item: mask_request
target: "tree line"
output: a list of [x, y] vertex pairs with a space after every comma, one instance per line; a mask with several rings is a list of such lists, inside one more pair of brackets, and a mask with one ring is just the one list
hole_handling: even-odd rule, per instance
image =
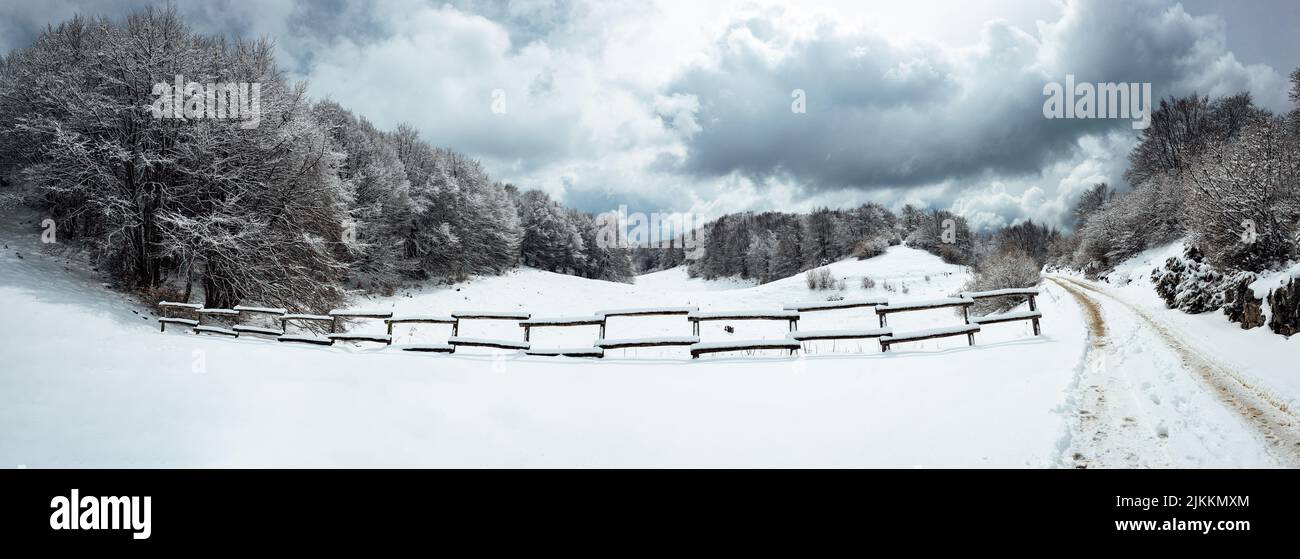
[[1184, 238], [1215, 267], [1228, 272], [1258, 272], [1283, 266], [1297, 256], [1300, 239], [1297, 235], [1300, 218], [1300, 68], [1290, 75], [1290, 97], [1297, 107], [1282, 115], [1254, 105], [1249, 92], [1213, 99], [1199, 95], [1162, 100], [1129, 158], [1130, 165], [1125, 177], [1132, 189], [1122, 193], [1100, 183], [1083, 195], [1075, 206], [1076, 232], [1068, 244], [1056, 247], [1054, 263], [1099, 274], [1138, 252]]
[[[523, 264], [557, 272], [616, 281], [629, 281], [633, 272], [628, 250], [596, 246], [597, 225], [592, 216], [560, 205], [545, 194], [494, 181], [474, 158], [428, 144], [409, 125], [385, 132], [335, 102], [309, 100], [302, 84], [290, 84], [276, 65], [269, 41], [237, 41], [195, 33], [170, 9], [145, 9], [120, 20], [77, 17], [44, 31], [31, 46], [0, 58], [0, 190], [49, 215], [57, 225], [58, 239], [85, 243], [105, 271], [121, 284], [141, 292], [174, 286], [188, 299], [196, 290], [206, 306], [227, 307], [240, 302], [320, 310], [340, 304], [349, 290], [384, 292], [407, 280], [461, 280], [475, 274], [495, 274]], [[161, 119], [150, 113], [154, 83], [169, 82], [177, 75], [198, 83], [260, 83], [260, 125], [254, 129], [221, 119]]]

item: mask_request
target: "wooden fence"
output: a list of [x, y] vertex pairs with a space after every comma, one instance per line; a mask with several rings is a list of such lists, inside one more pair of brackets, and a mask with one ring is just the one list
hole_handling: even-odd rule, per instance
[[[286, 309], [238, 305], [230, 309], [210, 309], [194, 303], [160, 302], [160, 331], [170, 325], [187, 327], [197, 334], [270, 336], [277, 341], [326, 345], [338, 342], [371, 342], [393, 346], [394, 325], [450, 325], [451, 332], [444, 343], [413, 343], [394, 346], [404, 351], [454, 353], [458, 347], [481, 347], [520, 351], [528, 355], [602, 358], [608, 350], [651, 347], [687, 347], [693, 359], [705, 354], [741, 351], [778, 350], [794, 355], [804, 343], [828, 340], [877, 339], [883, 353], [896, 344], [964, 335], [972, 346], [983, 325], [1016, 321], [1031, 321], [1034, 335], [1041, 335], [1042, 312], [1036, 307], [1037, 288], [960, 293], [959, 297], [892, 303], [884, 299], [859, 299], [785, 304], [782, 310], [760, 311], [700, 312], [697, 307], [661, 307], [606, 310], [586, 316], [537, 318], [519, 311], [462, 311], [444, 315], [418, 315], [396, 316], [390, 311], [334, 309], [326, 315], [291, 313]], [[691, 335], [678, 335], [606, 339], [609, 319], [628, 320], [655, 316], [682, 316], [691, 327]], [[785, 338], [705, 341], [700, 338], [701, 322], [775, 321], [788, 323]], [[799, 320], [807, 314], [870, 307], [878, 317], [879, 327], [804, 331], [798, 331]], [[946, 308], [961, 309], [962, 324], [897, 333], [887, 323], [891, 314]], [[532, 332], [536, 328], [598, 327], [598, 336], [591, 346], [547, 348], [532, 347]], [[513, 322], [522, 328], [522, 340], [461, 336], [462, 322], [480, 320]], [[1000, 297], [1026, 297], [1029, 309], [971, 318], [970, 309], [977, 300]], [[342, 331], [344, 323], [360, 320], [383, 320], [386, 334]], [[241, 317], [270, 317], [280, 328], [242, 322]], [[316, 331], [329, 329], [324, 337], [310, 332], [314, 325]]]

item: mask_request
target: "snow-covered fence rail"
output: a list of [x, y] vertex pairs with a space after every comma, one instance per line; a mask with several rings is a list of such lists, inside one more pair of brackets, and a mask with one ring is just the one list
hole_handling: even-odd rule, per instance
[[954, 297], [880, 305], [875, 308], [882, 329], [887, 326], [887, 315], [895, 313], [920, 311], [947, 308], [961, 308], [963, 317], [963, 324], [955, 326], [942, 327], [899, 333], [891, 333], [879, 338], [882, 352], [888, 351], [892, 344], [927, 340], [937, 338], [966, 335], [970, 346], [974, 346], [974, 333], [979, 331], [981, 327], [969, 323], [969, 309], [975, 303], [973, 299], [965, 297]]
[[519, 325], [524, 328], [524, 337], [525, 341], [530, 341], [531, 337], [531, 330], [534, 328], [549, 327], [567, 327], [590, 326], [600, 326], [599, 338], [603, 338], [605, 330], [605, 321], [603, 317], [595, 316], [581, 316], [577, 317], [566, 317], [532, 318], [520, 321]]
[[811, 341], [863, 339], [869, 339], [892, 335], [894, 331], [889, 327], [861, 329], [818, 330], [812, 331], [790, 332], [786, 338], [800, 342]]
[[[817, 301], [787, 304], [782, 310], [701, 312], [695, 307], [658, 307], [606, 310], [587, 316], [533, 318], [530, 313], [514, 311], [464, 311], [443, 315], [414, 315], [394, 317], [392, 311], [333, 310], [327, 315], [289, 313], [286, 309], [238, 305], [231, 309], [210, 309], [194, 303], [160, 302], [160, 329], [164, 331], [168, 323], [192, 327], [195, 333], [209, 333], [238, 337], [241, 332], [277, 336], [278, 341], [331, 345], [336, 341], [371, 341], [392, 345], [393, 326], [400, 324], [448, 324], [453, 331], [445, 343], [417, 343], [400, 346], [405, 351], [454, 353], [459, 346], [520, 350], [538, 356], [603, 357], [606, 350], [651, 347], [690, 346], [691, 357], [720, 352], [776, 349], [797, 352], [804, 342], [825, 340], [878, 339], [884, 352], [894, 344], [965, 335], [971, 346], [982, 325], [1023, 320], [1032, 321], [1035, 335], [1040, 335], [1039, 319], [1043, 316], [1036, 306], [1037, 288], [962, 293], [960, 297], [896, 303], [871, 298], [835, 301]], [[684, 316], [693, 328], [693, 335], [606, 339], [606, 328], [609, 317], [644, 317], [649, 316]], [[701, 321], [786, 321], [788, 329], [785, 338], [702, 342], [699, 336]], [[879, 318], [880, 328], [836, 329], [798, 332], [798, 323], [803, 313], [872, 307]], [[961, 307], [965, 324], [898, 333], [887, 325], [887, 317], [892, 313]], [[532, 348], [532, 329], [537, 328], [599, 326], [599, 336], [590, 347]], [[490, 320], [513, 321], [523, 329], [523, 340], [495, 339], [460, 335], [460, 323], [467, 320]], [[1030, 310], [970, 318], [969, 310], [976, 300], [991, 297], [1027, 297]], [[204, 317], [234, 319], [243, 314], [267, 314], [279, 320], [280, 329], [237, 323], [231, 328], [203, 323]], [[386, 334], [352, 333], [338, 332], [340, 320], [357, 318], [382, 319], [388, 328]], [[289, 323], [328, 323], [329, 335], [289, 334]], [[177, 313], [191, 313], [196, 319], [173, 316]]]
[[[176, 324], [191, 328], [199, 325], [196, 312], [203, 307], [202, 305], [194, 303], [173, 302], [169, 301], [163, 301], [158, 303], [161, 315], [158, 319], [160, 326], [160, 331], [165, 332], [166, 324]], [[189, 317], [175, 316], [179, 313], [187, 313]]]
[[329, 324], [329, 328], [332, 334], [334, 327], [334, 317], [327, 315], [317, 315], [297, 313], [287, 313], [279, 318], [282, 331], [286, 333], [276, 339], [281, 342], [304, 343], [319, 345], [332, 345], [334, 340], [328, 337], [315, 336], [308, 334], [288, 334], [288, 324], [293, 323], [309, 323], [317, 322]]
[[624, 339], [600, 339], [595, 342], [594, 346], [604, 350], [649, 347], [690, 346], [700, 342], [699, 336], [666, 336], [662, 337], [628, 338]]
[[980, 331], [980, 326], [975, 323], [920, 330], [880, 337], [881, 351], [888, 351], [893, 344], [900, 343], [920, 341], [931, 339], [964, 335], [968, 336], [968, 345], [974, 346], [974, 334]]
[[193, 327], [194, 333], [199, 334], [203, 333], [235, 337], [239, 337], [239, 332], [233, 330], [224, 323], [216, 324], [204, 323], [205, 318], [209, 320], [216, 318], [223, 317], [233, 320], [240, 313], [232, 309], [210, 308], [202, 308], [195, 311], [199, 316], [200, 324]]
[[[281, 308], [260, 307], [240, 305], [237, 305], [232, 309], [238, 312], [240, 317], [247, 315], [267, 315], [277, 319], [288, 313], [287, 309]], [[283, 328], [278, 329], [239, 322], [230, 328], [234, 331], [241, 334], [251, 334], [273, 336], [277, 337], [284, 334]]]
[[1031, 321], [1034, 335], [1041, 335], [1040, 320], [1043, 314], [1037, 309], [1036, 298], [1039, 293], [1038, 288], [1012, 288], [977, 292], [964, 292], [961, 296], [974, 300], [1003, 297], [1026, 297], [1029, 310], [1003, 313], [971, 318], [967, 321], [974, 324], [990, 324], [1026, 320]]
[[735, 321], [766, 320], [783, 321], [787, 322], [788, 331], [796, 331], [800, 313], [796, 311], [780, 310], [782, 311], [738, 311], [716, 312], [692, 312], [687, 315], [688, 320], [692, 325], [694, 335], [698, 336], [700, 331], [700, 323], [708, 321]]
[[[625, 308], [609, 309], [595, 312], [595, 316], [601, 318], [601, 337], [595, 341], [595, 347], [601, 347], [607, 350], [614, 350], [614, 348], [668, 346], [689, 346], [690, 343], [680, 343], [686, 339], [694, 339], [695, 343], [700, 341], [698, 335], [690, 335], [690, 337], [680, 337], [680, 335], [668, 335], [668, 337], [649, 337], [614, 339], [604, 339], [611, 318], [640, 318], [654, 316], [689, 316], [691, 312], [699, 312], [699, 307], [642, 307], [638, 308]], [[655, 343], [648, 343], [626, 344], [639, 341], [655, 341]], [[611, 343], [615, 346], [602, 347], [603, 342]], [[692, 334], [698, 334], [697, 330]]]
[[[390, 346], [395, 324], [443, 324], [451, 326], [454, 333], [459, 320], [449, 315], [407, 315], [398, 317], [392, 317], [384, 319], [386, 326], [386, 331], [390, 341]], [[413, 344], [404, 344], [399, 347], [404, 351], [421, 352], [454, 353], [455, 346], [443, 343], [417, 343]]]
[[602, 358], [604, 355], [604, 348], [592, 347], [554, 348], [530, 348], [524, 351], [526, 355], [539, 356], [556, 356], [579, 357]]
[[875, 307], [881, 305], [887, 304], [887, 300], [883, 298], [863, 298], [861, 299], [847, 299], [835, 301], [812, 301], [787, 304], [782, 307], [786, 310], [804, 313], [850, 309], [854, 308]]
[[801, 343], [797, 341], [788, 339], [758, 339], [756, 340], [742, 340], [698, 343], [691, 345], [690, 352], [693, 359], [698, 358], [701, 354], [738, 351], [769, 350], [774, 349], [788, 351], [790, 355], [794, 355], [801, 347]]
[[[886, 327], [871, 329], [839, 329], [804, 331], [791, 331], [786, 337], [801, 344], [803, 342], [831, 340], [873, 339], [892, 334], [892, 329]], [[786, 304], [783, 309], [796, 311], [802, 314], [862, 308], [875, 308], [888, 303], [886, 298], [860, 298], [834, 301], [814, 301]]]
[[350, 319], [390, 319], [393, 315], [392, 311], [370, 310], [357, 310], [335, 309], [328, 312], [332, 319], [331, 332], [328, 337], [335, 341], [363, 341], [391, 344], [391, 335], [385, 334], [372, 334], [353, 332], [339, 332], [339, 321]]
[[466, 346], [471, 347], [486, 347], [500, 349], [528, 350], [531, 343], [524, 341], [520, 341], [457, 336], [453, 336], [448, 339], [448, 344], [454, 347]]
[[875, 311], [879, 319], [879, 324], [882, 328], [888, 325], [887, 315], [902, 312], [910, 312], [935, 309], [960, 307], [963, 312], [964, 323], [969, 321], [969, 309], [974, 303], [973, 299], [962, 297], [944, 298], [893, 304], [892, 303], [876, 306]]
[[458, 311], [451, 315], [456, 321], [453, 325], [453, 334], [448, 340], [448, 344], [457, 347], [487, 347], [491, 348], [525, 350], [529, 349], [530, 344], [527, 340], [523, 341], [500, 339], [494, 339], [460, 336], [460, 323], [467, 320], [476, 320], [525, 321], [531, 318], [531, 314], [513, 311]]
[[[769, 311], [692, 312], [687, 315], [688, 321], [692, 324], [693, 332], [697, 337], [700, 333], [700, 323], [711, 321], [746, 321], [765, 320], [786, 322], [788, 331], [795, 332], [800, 315], [798, 311], [787, 310]], [[751, 340], [734, 340], [696, 343], [691, 346], [690, 352], [693, 359], [707, 353], [777, 349], [789, 350], [792, 354], [802, 346], [799, 342], [787, 339], [753, 339]]]
[[606, 318], [615, 317], [644, 316], [658, 316], [689, 315], [690, 313], [698, 311], [698, 307], [688, 306], [683, 306], [679, 307], [660, 307], [632, 308], [596, 311], [595, 315]]
[[459, 320], [451, 316], [447, 315], [407, 315], [409, 316], [393, 317], [384, 319], [387, 329], [387, 334], [392, 335], [394, 326], [400, 324], [443, 324], [455, 326]]

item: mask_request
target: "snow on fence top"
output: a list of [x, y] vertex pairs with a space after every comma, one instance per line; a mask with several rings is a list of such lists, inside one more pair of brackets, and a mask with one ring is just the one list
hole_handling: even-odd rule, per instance
[[881, 314], [896, 312], [958, 306], [968, 306], [974, 304], [974, 300], [969, 298], [961, 297], [954, 298], [945, 298], [915, 301], [900, 303], [889, 303], [876, 307], [876, 313]]
[[625, 338], [621, 339], [606, 339], [602, 338], [596, 341], [593, 346], [608, 349], [613, 349], [631, 347], [640, 347], [686, 345], [692, 345], [700, 342], [699, 336], [667, 336], [665, 337]]
[[787, 304], [782, 307], [786, 310], [799, 311], [801, 312], [855, 308], [888, 304], [886, 298], [863, 298], [861, 299], [848, 299], [836, 301], [810, 301]]
[[369, 341], [381, 343], [390, 344], [392, 339], [391, 335], [357, 333], [332, 333], [327, 336], [330, 340], [345, 341]]
[[231, 309], [209, 308], [201, 308], [196, 310], [197, 313], [210, 315], [229, 316], [234, 316], [238, 315], [238, 311]]
[[356, 310], [334, 309], [328, 312], [331, 317], [346, 318], [390, 318], [394, 315], [391, 311], [375, 310]]
[[631, 308], [597, 311], [594, 315], [603, 317], [620, 316], [638, 316], [661, 315], [686, 315], [698, 311], [698, 307], [690, 306], [681, 306], [679, 307], [659, 307]]
[[469, 337], [453, 336], [448, 339], [448, 344], [455, 346], [462, 345], [466, 346], [489, 347], [504, 349], [528, 350], [530, 346], [530, 342], [522, 341]]
[[749, 319], [760, 320], [764, 319], [783, 320], [798, 320], [800, 316], [798, 311], [789, 311], [782, 310], [778, 311], [733, 311], [711, 312], [693, 312], [688, 315], [688, 320], [693, 321], [717, 320], [732, 319], [742, 320]]
[[202, 308], [202, 304], [179, 302], [163, 301], [158, 303], [159, 307], [188, 309], [193, 310], [197, 310]]
[[797, 341], [786, 339], [755, 339], [753, 340], [738, 340], [696, 343], [691, 346], [692, 351], [729, 350], [758, 349], [798, 349], [802, 346]]
[[233, 309], [239, 312], [270, 314], [275, 314], [282, 315], [288, 313], [287, 309], [283, 308], [257, 307], [252, 306], [236, 305]]
[[531, 313], [511, 311], [463, 311], [459, 312], [453, 312], [452, 316], [457, 319], [482, 319], [505, 320], [526, 320], [531, 317]]
[[577, 316], [575, 317], [546, 317], [532, 318], [519, 322], [520, 326], [570, 326], [593, 325], [599, 325], [603, 323], [603, 318], [596, 316]]
[[558, 356], [581, 357], [603, 357], [603, 349], [596, 347], [574, 347], [572, 348], [531, 348], [525, 351], [526, 354], [537, 356]]
[[393, 317], [385, 320], [385, 322], [390, 323], [418, 322], [435, 323], [454, 323], [456, 319], [448, 315], [403, 315]]
[[986, 324], [1034, 319], [1043, 317], [1041, 311], [1016, 311], [999, 314], [994, 314], [977, 317], [973, 317], [969, 319], [970, 323], [975, 324]]
[[883, 328], [863, 329], [819, 330], [814, 331], [792, 332], [788, 333], [786, 337], [793, 340], [807, 341], [820, 340], [847, 339], [863, 339], [887, 336], [893, 333], [892, 328], [888, 327]]
[[292, 334], [288, 335], [284, 335], [277, 338], [278, 342], [293, 342], [306, 343], [320, 345], [333, 345], [334, 341], [333, 339], [327, 337], [298, 334]]
[[887, 336], [880, 338], [885, 342], [899, 342], [907, 340], [917, 340], [930, 338], [964, 334], [979, 332], [981, 327], [977, 324], [960, 324], [962, 325], [948, 326], [904, 332]]
[[333, 317], [325, 315], [302, 314], [290, 313], [291, 314], [286, 314], [280, 317], [282, 321], [297, 320], [328, 321], [333, 321]]
[[1038, 288], [1008, 288], [1003, 289], [975, 292], [963, 292], [961, 296], [967, 298], [976, 299], [1006, 296], [1035, 296], [1039, 294]]

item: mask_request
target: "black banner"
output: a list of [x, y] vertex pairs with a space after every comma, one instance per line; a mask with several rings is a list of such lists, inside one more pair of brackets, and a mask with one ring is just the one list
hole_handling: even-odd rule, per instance
[[7, 542], [24, 541], [50, 549], [84, 544], [124, 550], [192, 547], [201, 542], [287, 541], [306, 549], [346, 543], [393, 542], [492, 545], [590, 545], [593, 537], [622, 539], [627, 545], [672, 547], [670, 542], [692, 539], [720, 544], [806, 551], [836, 542], [909, 542], [931, 546], [1000, 539], [1051, 538], [1061, 542], [1110, 542], [1198, 548], [1292, 538], [1297, 528], [1300, 474], [1284, 470], [1069, 471], [997, 470], [734, 471], [552, 470], [8, 470], [0, 474], [6, 495], [1, 528]]

